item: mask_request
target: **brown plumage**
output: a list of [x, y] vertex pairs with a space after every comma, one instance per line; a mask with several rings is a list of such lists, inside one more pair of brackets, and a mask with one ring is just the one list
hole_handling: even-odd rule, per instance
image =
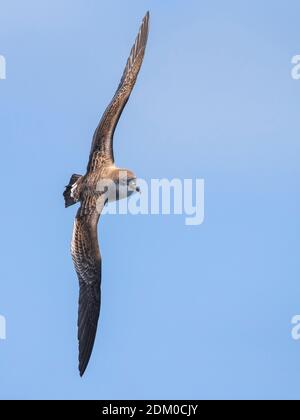
[[129, 170], [117, 168], [114, 162], [113, 147], [113, 135], [122, 112], [128, 100], [134, 86], [143, 61], [149, 30], [149, 11], [144, 18], [134, 45], [129, 56], [121, 81], [113, 98], [103, 115], [94, 135], [86, 174], [82, 176], [74, 174], [64, 192], [65, 206], [70, 206], [78, 202], [81, 204], [75, 219], [71, 247], [71, 253], [79, 281], [78, 339], [79, 343], [79, 366], [80, 376], [84, 374], [92, 352], [96, 334], [101, 302], [101, 257], [98, 244], [97, 229], [98, 221], [102, 210], [108, 201], [125, 197], [139, 190], [136, 184], [136, 176]]

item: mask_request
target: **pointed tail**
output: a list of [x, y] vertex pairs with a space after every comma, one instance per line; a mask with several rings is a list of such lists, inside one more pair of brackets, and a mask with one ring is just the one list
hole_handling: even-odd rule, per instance
[[81, 175], [75, 174], [73, 174], [70, 180], [68, 185], [65, 188], [65, 190], [63, 194], [65, 202], [65, 206], [66, 208], [70, 206], [71, 206], [77, 202], [77, 200], [73, 198], [72, 193], [72, 188], [79, 178], [81, 178]]

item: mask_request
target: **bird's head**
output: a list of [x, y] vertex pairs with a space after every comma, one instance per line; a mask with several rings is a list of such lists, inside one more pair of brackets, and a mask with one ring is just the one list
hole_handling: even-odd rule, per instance
[[120, 199], [128, 197], [133, 194], [133, 193], [138, 192], [140, 193], [140, 189], [137, 185], [137, 178], [135, 174], [131, 171], [126, 169], [116, 169], [113, 174], [113, 179], [116, 185], [117, 189], [117, 199]]

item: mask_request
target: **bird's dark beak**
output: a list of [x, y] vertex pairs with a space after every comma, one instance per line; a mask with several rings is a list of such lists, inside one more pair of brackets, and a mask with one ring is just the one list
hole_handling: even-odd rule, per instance
[[137, 186], [136, 188], [136, 192], [139, 193], [141, 193], [141, 191], [140, 187]]

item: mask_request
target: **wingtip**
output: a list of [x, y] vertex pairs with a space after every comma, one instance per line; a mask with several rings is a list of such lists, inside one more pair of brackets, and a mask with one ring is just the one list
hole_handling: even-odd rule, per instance
[[142, 22], [141, 31], [144, 31], [145, 33], [146, 39], [146, 43], [147, 41], [149, 31], [150, 21], [150, 13], [148, 10], [144, 17]]
[[86, 370], [86, 367], [88, 366], [82, 366], [80, 363], [79, 368], [79, 374], [81, 378], [82, 378]]
[[147, 11], [143, 19], [143, 24], [147, 24], [146, 23], [148, 24], [150, 19], [150, 11]]

